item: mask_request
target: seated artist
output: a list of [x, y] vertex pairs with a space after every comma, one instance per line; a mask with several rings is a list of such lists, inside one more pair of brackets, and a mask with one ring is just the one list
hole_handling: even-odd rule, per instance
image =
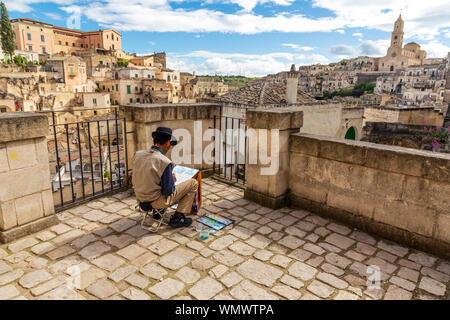
[[[162, 209], [170, 206], [179, 201], [175, 214], [171, 215], [169, 225], [175, 228], [182, 227], [187, 227], [191, 225], [193, 219], [185, 217], [185, 214], [191, 213], [195, 197], [198, 187], [198, 182], [194, 179], [190, 179], [175, 186], [176, 177], [172, 172], [173, 167], [171, 160], [166, 155], [172, 145], [176, 145], [177, 141], [172, 134], [172, 129], [165, 127], [159, 127], [152, 133], [153, 141], [153, 145], [150, 150], [143, 150], [136, 152], [133, 158], [133, 174], [132, 181], [137, 200], [140, 204], [141, 208], [146, 211], [150, 211], [150, 206], [155, 209]], [[154, 214], [153, 218], [160, 219], [160, 215]]]

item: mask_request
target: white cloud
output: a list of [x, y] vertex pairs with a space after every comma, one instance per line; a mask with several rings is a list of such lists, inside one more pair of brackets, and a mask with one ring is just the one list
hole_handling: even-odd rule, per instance
[[385, 55], [390, 44], [390, 40], [365, 40], [360, 43], [358, 50], [359, 48], [359, 52], [361, 55], [374, 56], [383, 56]]
[[352, 36], [358, 37], [362, 37], [363, 35], [363, 34], [359, 32], [357, 33], [353, 33]]
[[215, 74], [226, 75], [263, 76], [270, 74], [277, 73], [284, 70], [289, 70], [291, 64], [301, 65], [315, 63], [328, 63], [327, 57], [317, 54], [295, 54], [280, 52], [265, 54], [220, 53], [208, 51], [195, 51], [185, 54], [167, 53], [167, 64], [169, 68], [191, 72], [195, 71], [199, 75], [211, 75]]
[[305, 14], [298, 10], [291, 10], [266, 16], [254, 13], [253, 10], [257, 5], [268, 4], [275, 6], [285, 6], [294, 5], [304, 1], [298, 0], [210, 0], [205, 1], [193, 0], [202, 4], [220, 3], [224, 5], [232, 3], [243, 9], [237, 12], [223, 11], [204, 6], [199, 9], [174, 9], [170, 4], [182, 0], [98, 0], [93, 2], [68, 0], [5, 0], [7, 6], [10, 11], [28, 12], [32, 10], [31, 4], [49, 2], [67, 6], [76, 3], [83, 8], [83, 12], [88, 18], [97, 22], [103, 27], [112, 27], [118, 30], [127, 31], [182, 32], [217, 32], [251, 34], [266, 32], [345, 32], [345, 28], [367, 28], [390, 32], [401, 10], [405, 23], [405, 38], [415, 37], [421, 40], [432, 41], [442, 30], [450, 28], [450, 0], [435, 0], [427, 2], [425, 6], [423, 1], [385, 0], [370, 1], [352, 0], [312, 0], [312, 6], [322, 8], [332, 12], [328, 16], [317, 18]]
[[[271, 2], [277, 5], [284, 6], [288, 6], [292, 4], [295, 0], [228, 0], [229, 2], [234, 3], [238, 5], [243, 8], [244, 11], [249, 12], [253, 10], [256, 6], [258, 4], [262, 4]], [[216, 1], [219, 2], [224, 2], [222, 1]]]
[[8, 11], [8, 12], [13, 11], [24, 13], [30, 12], [34, 10], [33, 9], [30, 5], [38, 3], [44, 3], [42, 2], [52, 3], [60, 5], [69, 5], [75, 2], [75, 0], [4, 0], [5, 5]]
[[46, 16], [52, 19], [57, 20], [63, 20], [63, 17], [60, 15], [56, 13], [50, 12], [46, 13], [42, 13]]
[[345, 32], [346, 31], [342, 29], [338, 29], [338, 30], [335, 31], [339, 33], [341, 34], [344, 34]]
[[421, 49], [427, 51], [427, 57], [430, 58], [445, 58], [450, 51], [450, 47], [447, 46], [435, 40], [434, 40], [427, 43], [421, 45]]
[[339, 57], [349, 57], [355, 54], [356, 52], [352, 47], [344, 44], [342, 44], [333, 46], [329, 49], [330, 53], [331, 53], [338, 56]]
[[250, 34], [275, 31], [284, 32], [297, 32], [330, 31], [339, 27], [340, 23], [332, 18], [311, 19], [301, 15], [293, 15], [285, 13], [267, 17], [250, 13], [226, 13], [205, 9], [192, 10], [188, 11], [181, 9], [174, 10], [167, 4], [162, 4], [163, 0], [157, 4], [131, 0], [126, 3], [122, 3], [117, 0], [105, 0], [105, 2], [97, 2], [89, 4], [83, 9], [83, 13], [90, 19], [96, 21], [103, 27], [110, 27], [124, 31], [142, 31], [165, 32], [216, 32]]
[[148, 41], [148, 45], [149, 44], [153, 46], [156, 44], [154, 41]]
[[402, 12], [402, 16], [405, 21], [405, 28], [406, 38], [416, 36], [422, 39], [432, 38], [439, 33], [439, 29], [450, 26], [450, 4], [449, 0], [435, 0], [426, 2], [415, 0], [411, 1], [397, 0], [382, 0], [372, 1], [350, 0], [313, 0], [313, 6], [323, 8], [330, 10], [336, 15], [336, 19], [344, 22], [345, 27], [356, 28], [364, 27], [386, 31], [392, 31], [393, 23], [398, 17], [399, 13]]
[[305, 46], [301, 46], [296, 44], [284, 43], [280, 45], [282, 46], [289, 47], [297, 51], [311, 51], [315, 49], [313, 47]]

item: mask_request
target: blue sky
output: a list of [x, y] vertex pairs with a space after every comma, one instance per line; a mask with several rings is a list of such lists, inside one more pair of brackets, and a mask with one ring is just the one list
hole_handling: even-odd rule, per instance
[[389, 44], [391, 31], [400, 11], [405, 22], [405, 42], [415, 41], [428, 51], [428, 57], [444, 57], [450, 50], [450, 0], [434, 0], [426, 2], [414, 0], [220, 0], [102, 0], [98, 1], [50, 0], [5, 0], [11, 18], [26, 17], [66, 27], [69, 16], [80, 13], [81, 18], [80, 29], [86, 31], [104, 28], [114, 28], [122, 34], [123, 51], [141, 54], [164, 51], [168, 54], [168, 67], [199, 74], [239, 74], [249, 76], [261, 76], [289, 69], [291, 64], [302, 65], [314, 63], [324, 64], [359, 55], [383, 56]]

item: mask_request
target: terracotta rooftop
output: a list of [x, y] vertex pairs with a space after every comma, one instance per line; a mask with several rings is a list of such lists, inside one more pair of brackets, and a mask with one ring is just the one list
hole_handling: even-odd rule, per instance
[[[249, 85], [230, 92], [220, 97], [221, 102], [252, 106], [275, 105], [283, 105], [287, 104], [285, 97], [286, 87], [286, 82], [275, 82], [264, 80], [259, 80], [253, 82]], [[321, 102], [317, 100], [313, 96], [298, 89], [297, 100], [297, 104], [320, 104]]]

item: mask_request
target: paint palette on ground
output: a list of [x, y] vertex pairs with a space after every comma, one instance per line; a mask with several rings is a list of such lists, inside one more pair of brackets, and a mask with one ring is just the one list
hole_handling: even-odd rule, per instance
[[235, 222], [234, 220], [230, 219], [228, 219], [216, 213], [212, 214], [209, 214], [205, 216], [203, 216], [197, 219], [197, 222], [201, 223], [215, 230], [216, 231], [220, 230], [229, 225]]

